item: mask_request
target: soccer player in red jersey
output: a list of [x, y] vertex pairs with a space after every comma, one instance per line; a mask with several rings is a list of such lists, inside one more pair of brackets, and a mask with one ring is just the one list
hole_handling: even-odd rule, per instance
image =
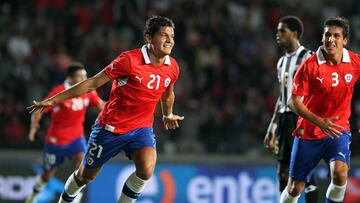
[[328, 18], [324, 24], [324, 31], [322, 37], [322, 44], [314, 55], [304, 62], [298, 71], [294, 79], [292, 90], [292, 96], [288, 103], [292, 110], [299, 115], [297, 126], [293, 134], [295, 136], [291, 158], [289, 181], [287, 187], [283, 192], [280, 199], [281, 203], [297, 202], [298, 199], [304, 187], [304, 183], [322, 158], [329, 166], [330, 170], [331, 182], [326, 193], [326, 203], [343, 202], [346, 187], [348, 170], [350, 166], [350, 148], [351, 136], [349, 123], [349, 119], [351, 111], [351, 101], [355, 83], [359, 80], [360, 70], [360, 57], [359, 55], [344, 48], [348, 43], [350, 26], [348, 20], [342, 17]]
[[[95, 90], [84, 95], [71, 99], [60, 102], [52, 107], [44, 110], [44, 112], [49, 112], [51, 117], [50, 124], [45, 137], [44, 153], [43, 158], [43, 171], [37, 176], [33, 190], [25, 202], [30, 203], [35, 202], [36, 197], [42, 190], [48, 182], [55, 174], [57, 167], [62, 164], [66, 157], [70, 158], [76, 168], [80, 165], [85, 153], [86, 141], [84, 135], [84, 130], [83, 126], [87, 107], [92, 106], [102, 109], [104, 102], [99, 97]], [[64, 90], [69, 88], [77, 83], [87, 79], [87, 73], [82, 63], [74, 62], [67, 68], [67, 77], [64, 83], [53, 88], [46, 98], [49, 98]], [[43, 114], [42, 112], [38, 111], [32, 114], [31, 119], [31, 127], [28, 136], [30, 141], [34, 141], [36, 132], [40, 128], [39, 124]]]
[[99, 87], [112, 80], [112, 87], [109, 99], [94, 125], [88, 143], [88, 148], [82, 164], [68, 179], [59, 202], [71, 202], [82, 189], [95, 178], [100, 171], [103, 164], [123, 150], [129, 158], [135, 162], [136, 171], [129, 176], [124, 186], [118, 202], [123, 203], [135, 202], [153, 173], [156, 161], [156, 142], [152, 127], [153, 123], [153, 115], [156, 105], [160, 99], [163, 116], [163, 120], [165, 129], [175, 129], [179, 127], [178, 121], [185, 117], [173, 114], [173, 105], [175, 98], [173, 87], [179, 75], [179, 67], [175, 60], [169, 56], [174, 45], [174, 22], [168, 18], [160, 16], [154, 16], [147, 20], [144, 31], [145, 45], [141, 48], [123, 52], [101, 71], [93, 77], [86, 80], [61, 93], [40, 102], [36, 102], [28, 108], [30, 112], [42, 110], [66, 99], [82, 95]]

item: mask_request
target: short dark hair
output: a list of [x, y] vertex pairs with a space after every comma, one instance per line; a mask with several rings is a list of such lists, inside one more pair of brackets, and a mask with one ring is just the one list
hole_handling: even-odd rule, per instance
[[67, 76], [70, 77], [74, 76], [75, 72], [79, 70], [85, 69], [85, 67], [82, 63], [78, 62], [73, 62], [68, 66], [67, 71]]
[[153, 16], [147, 20], [146, 23], [144, 30], [144, 39], [146, 35], [148, 35], [153, 36], [155, 33], [159, 31], [160, 27], [165, 27], [163, 26], [172, 27], [174, 30], [175, 28], [174, 22], [170, 19], [166, 17], [160, 16]]
[[286, 24], [289, 29], [294, 32], [295, 30], [298, 34], [298, 39], [301, 39], [303, 33], [304, 27], [302, 22], [298, 17], [294, 16], [284, 16], [278, 21], [285, 24]]
[[350, 33], [350, 24], [348, 20], [344, 17], [331, 17], [326, 20], [324, 24], [324, 28], [327, 27], [334, 26], [341, 27], [343, 30], [343, 34], [344, 38], [348, 38]]

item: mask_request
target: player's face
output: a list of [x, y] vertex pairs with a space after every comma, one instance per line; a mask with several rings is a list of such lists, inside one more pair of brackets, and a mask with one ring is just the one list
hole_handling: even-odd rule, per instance
[[331, 27], [326, 27], [324, 28], [324, 32], [322, 38], [323, 45], [325, 52], [332, 55], [341, 53], [345, 45], [346, 47], [347, 42], [348, 42], [347, 38], [344, 38], [343, 34], [343, 30], [341, 27], [333, 26], [329, 26]]
[[287, 26], [287, 25], [281, 22], [278, 24], [276, 36], [276, 41], [279, 46], [289, 47], [291, 43], [291, 40], [295, 38], [296, 40], [296, 32], [291, 31]]
[[74, 84], [75, 84], [82, 81], [87, 79], [87, 72], [85, 70], [81, 69], [81, 70], [76, 71], [72, 77], [73, 78], [71, 78]]
[[171, 27], [164, 26], [166, 27], [161, 27], [158, 32], [154, 33], [155, 34], [151, 37], [148, 37], [148, 43], [150, 44], [150, 48], [153, 52], [155, 56], [161, 58], [165, 56], [170, 54], [174, 45], [174, 29]]

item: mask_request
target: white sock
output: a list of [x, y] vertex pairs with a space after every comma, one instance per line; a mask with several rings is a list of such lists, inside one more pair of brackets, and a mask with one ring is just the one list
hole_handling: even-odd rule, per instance
[[35, 179], [35, 184], [34, 184], [32, 192], [31, 192], [27, 198], [26, 197], [25, 203], [34, 203], [38, 194], [42, 191], [47, 184], [47, 182], [43, 181], [41, 177], [41, 174], [38, 174]]
[[42, 180], [41, 175], [42, 174], [38, 174], [36, 177], [35, 181], [34, 190], [35, 191], [37, 191], [37, 193], [41, 192], [44, 188], [46, 186], [47, 182]]
[[[68, 198], [74, 199], [86, 185], [80, 186], [76, 183], [74, 176], [75, 176], [75, 172], [70, 175], [70, 176], [67, 180], [65, 184], [64, 190], [60, 198], [58, 203], [66, 203], [71, 202]], [[65, 200], [66, 198], [68, 200]], [[65, 199], [64, 198], [65, 196]]]
[[333, 201], [338, 202], [342, 202], [344, 198], [347, 183], [341, 186], [336, 185], [332, 182], [331, 182], [327, 190], [326, 194], [326, 198], [327, 198]]
[[280, 199], [280, 203], [297, 203], [298, 199], [299, 199], [300, 195], [299, 195], [295, 197], [291, 196], [288, 192], [287, 187], [285, 187], [285, 188], [281, 194]]
[[128, 178], [125, 184], [124, 183], [124, 187], [120, 197], [117, 203], [131, 203], [135, 202], [137, 198], [143, 190], [149, 180], [144, 180], [136, 176], [135, 172], [128, 177]]

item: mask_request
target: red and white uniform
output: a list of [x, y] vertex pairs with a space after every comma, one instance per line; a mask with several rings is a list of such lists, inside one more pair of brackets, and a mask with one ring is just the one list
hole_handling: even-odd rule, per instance
[[[358, 81], [360, 73], [360, 56], [353, 52], [343, 49], [343, 53], [342, 62], [337, 65], [331, 65], [326, 62], [322, 52], [323, 47], [319, 47], [316, 53], [303, 63], [295, 76], [292, 88], [292, 93], [300, 96], [304, 96], [303, 101], [304, 105], [313, 113], [323, 118], [332, 117], [339, 117], [339, 120], [333, 120], [333, 122], [344, 127], [344, 130], [349, 131], [350, 128], [349, 119], [351, 112], [351, 101], [355, 83]], [[303, 139], [310, 140], [318, 140], [327, 136], [316, 125], [301, 117], [299, 117], [296, 129], [293, 134]]]
[[[49, 128], [45, 137], [45, 142], [49, 144], [56, 145], [63, 145], [68, 144], [84, 135], [84, 128], [83, 124], [85, 119], [86, 109], [89, 105], [97, 107], [100, 105], [101, 101], [96, 91], [74, 98], [63, 101], [56, 105], [52, 107], [45, 109], [45, 112], [51, 112], [51, 119]], [[65, 81], [64, 84], [59, 85], [52, 89], [46, 98], [51, 97], [64, 90], [70, 88], [70, 84]]]
[[100, 126], [111, 132], [118, 134], [123, 134], [128, 132], [137, 128], [152, 127], [155, 107], [161, 96], [169, 85], [174, 84], [178, 78], [179, 72], [179, 67], [175, 60], [170, 56], [166, 56], [164, 64], [160, 66], [155, 66], [151, 64], [145, 45], [140, 49], [136, 49], [128, 51], [122, 53], [103, 70], [113, 82], [109, 100], [99, 115], [98, 119]]

